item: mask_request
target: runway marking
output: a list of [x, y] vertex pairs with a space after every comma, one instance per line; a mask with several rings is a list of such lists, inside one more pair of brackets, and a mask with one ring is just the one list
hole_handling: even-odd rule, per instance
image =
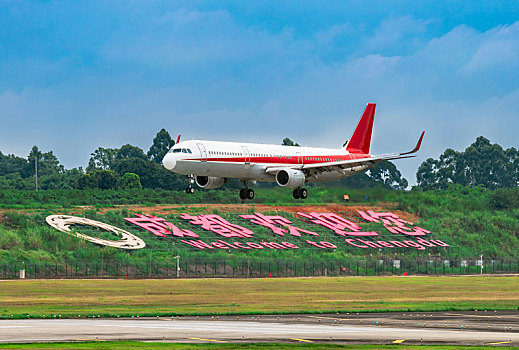
[[314, 341], [304, 339], [294, 338], [290, 338], [290, 340], [293, 340], [301, 342], [312, 342]]
[[501, 318], [499, 317], [508, 318], [519, 318], [519, 316], [509, 315], [480, 315], [464, 314], [446, 313], [444, 314], [447, 316], [460, 316], [467, 317], [486, 318]]
[[223, 341], [215, 340], [211, 339], [199, 338], [190, 338], [188, 339], [195, 340], [199, 340], [213, 342], [222, 342], [223, 344]]
[[322, 316], [307, 316], [305, 317], [312, 318], [324, 319], [337, 320], [351, 320], [353, 319], [341, 318], [324, 317]]
[[509, 344], [513, 342], [511, 341], [501, 341], [503, 342], [488, 343], [488, 345], [494, 345], [505, 344]]
[[404, 342], [406, 340], [404, 339], [398, 339], [392, 342], [394, 344], [400, 344]]

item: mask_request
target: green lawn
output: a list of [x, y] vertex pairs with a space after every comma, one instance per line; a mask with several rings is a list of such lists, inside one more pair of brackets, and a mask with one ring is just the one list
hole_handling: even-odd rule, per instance
[[69, 317], [98, 315], [110, 317], [139, 315], [144, 316], [194, 314], [249, 314], [313, 312], [392, 311], [425, 311], [491, 309], [516, 309], [519, 304], [519, 279], [515, 277], [464, 276], [460, 277], [367, 277], [311, 278], [247, 279], [125, 280], [46, 280], [0, 281], [0, 318], [21, 317], [54, 317], [58, 315]]

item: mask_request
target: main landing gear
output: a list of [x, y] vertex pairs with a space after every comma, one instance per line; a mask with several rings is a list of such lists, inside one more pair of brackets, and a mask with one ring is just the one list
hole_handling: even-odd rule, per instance
[[194, 185], [195, 180], [193, 175], [188, 175], [189, 182], [189, 186], [185, 189], [186, 194], [193, 194], [194, 192], [193, 183]]
[[293, 190], [293, 195], [294, 199], [306, 199], [308, 195], [308, 193], [307, 189], [303, 188], [297, 188]]
[[246, 199], [250, 199], [249, 200], [254, 198], [254, 193], [253, 189], [247, 188], [245, 188], [240, 190], [240, 198], [244, 200]]
[[254, 190], [249, 188], [248, 187], [248, 182], [247, 180], [243, 180], [243, 185], [244, 183], [245, 188], [241, 189], [240, 192], [240, 197], [242, 200], [246, 200], [247, 199], [252, 200], [254, 197]]

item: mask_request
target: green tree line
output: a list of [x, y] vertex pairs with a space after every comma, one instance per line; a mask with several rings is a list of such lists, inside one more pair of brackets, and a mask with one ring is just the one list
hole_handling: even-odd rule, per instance
[[[43, 152], [35, 145], [26, 158], [0, 153], [0, 189], [30, 190], [35, 188], [36, 164], [38, 175], [38, 187], [43, 190], [54, 189], [149, 189], [182, 190], [186, 187], [185, 178], [167, 171], [161, 164], [162, 158], [175, 143], [166, 129], [161, 129], [156, 135], [149, 150], [145, 153], [141, 148], [128, 144], [124, 145], [119, 148], [107, 148], [99, 147], [92, 152], [86, 168], [65, 169], [52, 151]], [[503, 149], [499, 144], [491, 144], [489, 140], [481, 136], [464, 151], [459, 152], [449, 148], [437, 159], [429, 158], [421, 164], [417, 172], [417, 188], [425, 190], [446, 189], [451, 185], [460, 185], [470, 187], [482, 186], [490, 189], [518, 187], [519, 182], [519, 151], [515, 148]], [[392, 162], [383, 162], [365, 172], [345, 178], [328, 186], [339, 185], [350, 188], [362, 188], [381, 187], [389, 189], [407, 189], [408, 182]], [[223, 187], [228, 188], [238, 188], [242, 185], [236, 180], [230, 180]], [[300, 146], [289, 138], [284, 138], [282, 144], [288, 146]], [[266, 188], [276, 184], [261, 184]]]

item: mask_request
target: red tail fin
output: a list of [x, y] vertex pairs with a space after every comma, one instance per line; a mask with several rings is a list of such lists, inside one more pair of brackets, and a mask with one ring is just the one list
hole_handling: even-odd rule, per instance
[[368, 103], [368, 104], [353, 134], [351, 138], [345, 149], [351, 153], [360, 153], [369, 154], [370, 145], [376, 105], [377, 104], [372, 103]]

